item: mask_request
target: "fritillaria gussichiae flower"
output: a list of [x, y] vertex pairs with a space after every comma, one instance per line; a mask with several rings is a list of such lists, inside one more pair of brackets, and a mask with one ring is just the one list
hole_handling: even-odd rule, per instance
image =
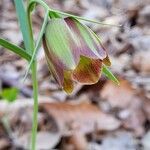
[[101, 75], [101, 72], [103, 64], [108, 65], [110, 65], [110, 62], [106, 52], [99, 39], [97, 36], [91, 29], [84, 25], [74, 18], [70, 17], [66, 17], [68, 18], [54, 18], [49, 21], [46, 27], [45, 33], [43, 37], [43, 44], [47, 62], [50, 70], [53, 76], [58, 83], [67, 93], [71, 93], [73, 89], [74, 85], [74, 81], [76, 81], [83, 84], [92, 84], [97, 83]]

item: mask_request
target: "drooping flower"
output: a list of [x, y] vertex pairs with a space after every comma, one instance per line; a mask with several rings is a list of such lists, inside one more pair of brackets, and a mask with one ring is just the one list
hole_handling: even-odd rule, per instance
[[49, 22], [46, 27], [45, 33], [43, 37], [43, 44], [47, 62], [50, 70], [53, 76], [58, 83], [67, 93], [71, 93], [73, 89], [74, 85], [74, 81], [81, 82], [79, 83], [86, 84], [92, 84], [97, 83], [101, 75], [101, 73], [103, 62], [106, 66], [111, 64], [109, 60], [109, 58], [105, 49], [102, 45], [98, 37], [97, 36], [91, 29], [84, 25], [74, 18], [70, 17], [66, 17], [68, 18], [52, 18]]

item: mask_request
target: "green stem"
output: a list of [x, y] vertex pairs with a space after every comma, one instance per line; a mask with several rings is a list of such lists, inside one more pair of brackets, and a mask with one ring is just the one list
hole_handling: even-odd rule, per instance
[[34, 3], [39, 3], [41, 5], [46, 9], [44, 10], [49, 10], [49, 6], [44, 2], [41, 0], [30, 0], [28, 7], [29, 5], [29, 9], [31, 9], [32, 5], [36, 4]]
[[34, 100], [33, 113], [32, 129], [31, 145], [31, 150], [36, 150], [36, 139], [37, 135], [38, 119], [38, 89], [37, 74], [37, 64], [35, 60], [32, 65], [32, 74], [33, 90], [33, 96]]
[[[38, 119], [38, 88], [37, 73], [37, 64], [36, 60], [34, 60], [31, 67], [32, 69], [32, 74], [33, 90], [33, 97], [34, 101], [33, 112], [32, 129], [31, 144], [31, 150], [36, 150], [36, 139], [37, 135]], [[34, 43], [32, 28], [31, 18], [30, 13], [30, 11], [27, 11], [28, 24], [29, 28], [31, 44], [30, 43], [30, 48], [32, 51], [33, 54], [35, 48]]]
[[[24, 77], [23, 82], [25, 80], [28, 74], [32, 64], [34, 60], [38, 50], [41, 43], [42, 37], [45, 31], [45, 28], [48, 20], [49, 12], [48, 10], [45, 15], [42, 27], [37, 40], [35, 48], [32, 54], [32, 57], [29, 64], [27, 68], [27, 70]], [[28, 10], [29, 12], [30, 14], [30, 10]]]

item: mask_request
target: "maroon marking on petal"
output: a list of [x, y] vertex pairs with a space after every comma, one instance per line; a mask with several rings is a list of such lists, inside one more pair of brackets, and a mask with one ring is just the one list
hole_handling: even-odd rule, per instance
[[[45, 37], [45, 35], [43, 35], [43, 43], [44, 49], [48, 64], [51, 63], [53, 66], [55, 70], [53, 70], [50, 68], [49, 68], [52, 73], [53, 71], [53, 75], [55, 79], [59, 84], [60, 85], [62, 86], [64, 78], [63, 75], [64, 66], [61, 62], [55, 55], [53, 52], [48, 49]], [[54, 73], [55, 72], [57, 73]]]
[[63, 88], [68, 94], [72, 92], [74, 87], [73, 81], [72, 78], [71, 74], [72, 76], [72, 71], [64, 71], [64, 79]]
[[[73, 38], [72, 36], [71, 38], [70, 31], [69, 33], [68, 31], [68, 35], [70, 38], [69, 37], [70, 48], [71, 48], [75, 63], [78, 64], [80, 57], [80, 47], [77, 46]], [[73, 34], [78, 35], [77, 38], [79, 35], [79, 30], [75, 27], [74, 20], [73, 18], [69, 17], [65, 18], [64, 20], [66, 23], [68, 27], [71, 31]]]
[[[87, 30], [86, 27], [84, 25], [77, 20], [73, 18], [69, 17], [64, 19], [66, 20], [65, 21], [70, 29], [78, 38], [77, 40], [79, 40], [80, 46], [74, 45], [71, 39], [70, 40], [71, 45], [73, 50], [73, 53], [75, 57], [75, 59], [79, 61], [79, 56], [77, 54], [79, 51], [80, 55], [81, 55], [92, 58], [97, 59], [101, 59], [103, 60], [106, 56], [106, 52], [101, 43], [98, 39], [96, 39], [95, 35], [91, 32], [94, 32], [89, 28], [87, 26]], [[80, 24], [82, 28], [84, 28], [86, 32], [88, 32], [91, 39], [92, 40], [96, 50], [99, 55], [98, 57], [88, 46], [83, 38], [82, 34], [80, 32], [79, 27], [78, 29], [77, 24]], [[98, 46], [95, 41], [96, 40], [97, 40], [99, 44]]]
[[108, 56], [103, 60], [103, 63], [107, 66], [111, 66], [111, 62]]
[[[79, 56], [81, 55], [89, 57], [96, 58], [98, 59], [98, 56], [94, 54], [94, 53], [88, 46], [83, 38], [83, 37], [80, 32], [80, 31], [77, 26], [77, 23], [81, 24], [81, 25], [86, 31], [87, 33], [88, 31], [88, 30], [85, 29], [84, 25], [83, 25], [78, 21], [75, 19], [68, 17], [69, 18], [65, 18], [65, 20], [68, 26], [72, 32], [72, 33], [76, 35], [76, 37], [78, 37], [77, 41], [78, 40], [80, 44], [80, 48], [78, 45], [74, 45], [72, 46], [73, 52], [76, 56], [76, 51], [80, 53], [78, 54], [80, 54], [78, 57], [79, 60]], [[90, 36], [90, 32], [89, 32], [89, 36]], [[92, 41], [92, 36], [91, 39]]]
[[92, 84], [96, 83], [99, 79], [101, 74], [102, 62], [100, 59], [91, 59], [84, 56], [81, 56], [80, 61], [77, 67], [76, 68], [73, 72], [73, 79], [83, 84]]
[[99, 44], [96, 44], [96, 42], [93, 42], [95, 47], [96, 47], [96, 49], [98, 53], [101, 57], [100, 59], [103, 60], [106, 56], [106, 50], [102, 44], [99, 38], [98, 40], [97, 37], [95, 36], [97, 36], [95, 32], [93, 31], [88, 27], [87, 28], [88, 30], [91, 35], [94, 39], [95, 41], [96, 39]]

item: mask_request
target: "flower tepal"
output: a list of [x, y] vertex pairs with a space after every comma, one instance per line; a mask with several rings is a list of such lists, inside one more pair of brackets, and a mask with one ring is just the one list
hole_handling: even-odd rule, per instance
[[97, 82], [99, 80], [103, 63], [110, 66], [110, 62], [106, 52], [99, 39], [95, 33], [89, 28], [81, 23], [77, 20], [74, 18], [68, 17], [66, 18], [52, 18], [47, 25], [44, 36], [43, 37], [43, 44], [47, 62], [50, 70], [53, 76], [61, 87], [68, 93], [71, 93], [73, 89], [74, 85], [73, 81], [81, 82], [79, 83], [86, 84], [93, 84]]

